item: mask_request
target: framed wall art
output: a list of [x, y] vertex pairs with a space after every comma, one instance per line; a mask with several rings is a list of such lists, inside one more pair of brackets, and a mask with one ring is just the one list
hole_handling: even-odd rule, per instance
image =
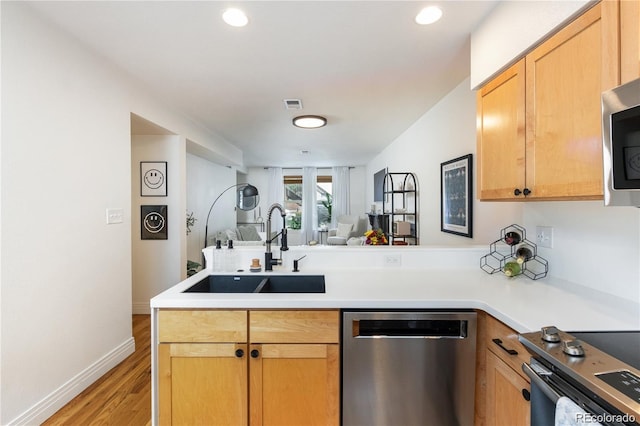
[[383, 189], [385, 175], [387, 174], [388, 168], [385, 168], [380, 170], [374, 174], [374, 202], [383, 202], [384, 187]]
[[141, 205], [141, 240], [168, 240], [167, 226], [168, 222], [167, 209], [167, 205]]
[[467, 237], [472, 239], [472, 153], [443, 163], [441, 163], [441, 231]]
[[155, 197], [167, 196], [167, 162], [156, 162], [140, 161], [140, 176], [141, 196], [157, 196]]

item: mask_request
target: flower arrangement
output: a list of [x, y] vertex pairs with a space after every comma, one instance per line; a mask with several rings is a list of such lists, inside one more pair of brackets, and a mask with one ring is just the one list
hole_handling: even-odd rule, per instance
[[383, 245], [388, 244], [387, 237], [381, 229], [373, 229], [367, 231], [364, 235], [366, 238], [365, 243], [368, 245]]

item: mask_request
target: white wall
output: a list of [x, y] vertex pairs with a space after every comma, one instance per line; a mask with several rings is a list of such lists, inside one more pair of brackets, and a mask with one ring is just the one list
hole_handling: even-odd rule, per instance
[[524, 207], [524, 217], [523, 224], [529, 232], [535, 232], [536, 225], [553, 227], [554, 245], [553, 249], [539, 248], [539, 253], [549, 261], [551, 275], [625, 298], [640, 303], [640, 264], [638, 260], [640, 256], [640, 210], [633, 207], [604, 207], [602, 200], [585, 202], [543, 202], [527, 203]]
[[[535, 233], [535, 225], [554, 226], [554, 249], [541, 248], [539, 253], [549, 261], [551, 275], [624, 297], [640, 303], [640, 238], [639, 211], [633, 208], [604, 208], [602, 201], [590, 202], [547, 202], [523, 203], [523, 224], [530, 233]], [[593, 2], [586, 0], [568, 1], [539, 1], [501, 2], [471, 36], [471, 87], [476, 87], [554, 30], [590, 6]]]
[[471, 76], [470, 87], [476, 88], [498, 71], [506, 66], [555, 29], [587, 7], [591, 0], [564, 0], [560, 1], [501, 1], [492, 12], [471, 35]]
[[[475, 199], [476, 166], [475, 93], [469, 89], [469, 80], [465, 79], [435, 106], [425, 114], [367, 165], [367, 206], [373, 205], [373, 174], [387, 166], [390, 172], [412, 172], [417, 175], [419, 203], [419, 245], [434, 245], [465, 246], [479, 244], [487, 244], [499, 238], [501, 228], [522, 219], [522, 203], [484, 203]], [[440, 215], [440, 163], [470, 153], [474, 154], [474, 164], [473, 239], [441, 232]], [[382, 203], [377, 203], [380, 210]]]
[[[133, 350], [131, 327], [132, 300], [131, 201], [131, 143], [130, 116], [133, 112], [205, 147], [230, 162], [242, 163], [242, 153], [227, 142], [199, 127], [142, 90], [143, 84], [132, 79], [36, 15], [26, 2], [1, 2], [2, 120], [1, 281], [0, 322], [1, 326], [0, 381], [0, 424], [39, 424]], [[106, 208], [123, 208], [124, 224], [106, 225]]]
[[[388, 165], [390, 171], [412, 171], [417, 175], [419, 183], [420, 211], [420, 245], [456, 245], [487, 244], [499, 237], [499, 229], [512, 223], [518, 223], [527, 229], [529, 239], [534, 238], [536, 226], [552, 226], [554, 230], [554, 247], [550, 249], [540, 248], [539, 254], [549, 261], [549, 275], [622, 297], [640, 303], [640, 210], [633, 208], [605, 208], [602, 202], [536, 202], [526, 203], [480, 202], [475, 199], [473, 204], [474, 224], [474, 236], [473, 240], [440, 232], [440, 182], [440, 162], [471, 152], [475, 154], [475, 94], [468, 89], [468, 80], [462, 83], [390, 145], [368, 165], [367, 200], [373, 200], [373, 173]], [[475, 183], [477, 167], [473, 176]]]
[[[185, 174], [185, 140], [179, 136], [136, 135], [131, 137], [131, 167], [132, 173], [131, 190], [132, 198], [131, 221], [132, 249], [132, 308], [134, 314], [150, 314], [149, 299], [186, 278], [186, 222], [185, 218], [186, 202], [184, 178]], [[142, 197], [140, 189], [140, 161], [167, 161], [167, 197]], [[167, 205], [167, 240], [141, 240], [141, 218], [140, 209], [141, 205]]]
[[[211, 205], [224, 190], [232, 185], [243, 182], [236, 182], [236, 173], [235, 169], [217, 164], [195, 155], [187, 154], [187, 180], [186, 191], [187, 205], [186, 210], [193, 213], [196, 221], [191, 233], [187, 237], [187, 255], [188, 259], [202, 264], [202, 249], [204, 245], [206, 219]], [[236, 227], [235, 202], [235, 192], [232, 188], [219, 198], [212, 210], [209, 222], [208, 238], [214, 236], [216, 232]]]

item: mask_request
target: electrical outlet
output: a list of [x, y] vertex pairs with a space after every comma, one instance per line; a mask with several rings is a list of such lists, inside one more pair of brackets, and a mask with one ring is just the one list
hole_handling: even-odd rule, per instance
[[553, 248], [553, 227], [545, 226], [536, 226], [536, 244], [540, 247]]
[[384, 265], [386, 266], [390, 266], [397, 267], [401, 266], [401, 255], [399, 254], [389, 254], [384, 256]]
[[123, 209], [119, 208], [108, 208], [106, 211], [106, 220], [107, 224], [114, 224], [123, 223], [123, 218], [124, 214]]

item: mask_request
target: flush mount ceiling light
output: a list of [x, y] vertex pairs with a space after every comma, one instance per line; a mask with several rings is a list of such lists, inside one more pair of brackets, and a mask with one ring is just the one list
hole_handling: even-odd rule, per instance
[[293, 125], [297, 127], [308, 129], [320, 128], [326, 125], [327, 121], [325, 117], [314, 115], [304, 115], [302, 116], [298, 116], [293, 119]]
[[222, 16], [223, 19], [228, 25], [236, 27], [242, 27], [246, 26], [248, 22], [248, 18], [245, 13], [241, 10], [236, 8], [230, 8], [225, 10]]
[[428, 25], [437, 22], [442, 16], [443, 12], [439, 7], [435, 6], [430, 6], [421, 10], [418, 14], [415, 19], [416, 23], [423, 25]]

